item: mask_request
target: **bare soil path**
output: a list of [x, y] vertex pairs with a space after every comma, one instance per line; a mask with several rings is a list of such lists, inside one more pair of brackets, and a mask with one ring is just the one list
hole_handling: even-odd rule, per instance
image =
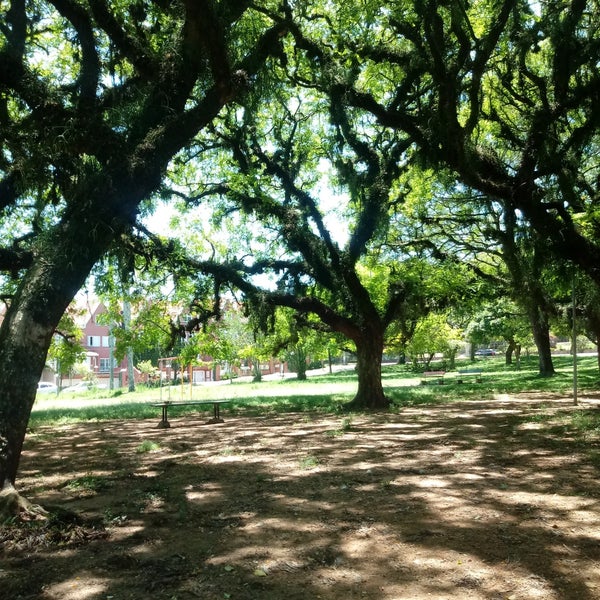
[[[530, 394], [486, 401], [408, 408], [394, 414], [344, 416], [301, 414], [226, 417], [225, 423], [210, 426], [194, 416], [175, 418], [169, 431], [156, 429], [157, 420], [101, 423], [39, 429], [28, 437], [21, 470], [21, 492], [34, 501], [68, 508], [86, 519], [81, 521], [66, 512], [47, 524], [32, 523], [27, 529], [4, 526], [0, 531], [0, 594], [3, 599], [77, 600], [174, 599], [346, 600], [355, 599], [585, 600], [600, 599], [600, 445], [596, 436], [583, 440], [572, 435], [566, 418], [579, 411], [566, 399]], [[589, 399], [582, 402], [587, 409], [596, 405]]]

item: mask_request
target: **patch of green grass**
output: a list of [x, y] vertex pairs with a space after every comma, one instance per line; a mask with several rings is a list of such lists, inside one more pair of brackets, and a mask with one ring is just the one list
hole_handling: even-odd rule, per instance
[[336, 429], [326, 431], [326, 435], [332, 436], [333, 437], [340, 436], [347, 432], [352, 431], [352, 417], [345, 417], [342, 421], [340, 427]]
[[97, 492], [106, 488], [108, 484], [106, 478], [97, 476], [91, 474], [87, 474], [76, 478], [67, 482], [63, 487], [72, 492]]
[[600, 468], [600, 451], [596, 450], [591, 450], [588, 454], [590, 461], [596, 468]]
[[[30, 422], [30, 431], [42, 425], [58, 425], [86, 421], [97, 422], [112, 420], [159, 419], [161, 410], [149, 404], [159, 398], [178, 400], [191, 394], [195, 400], [229, 399], [232, 403], [223, 408], [224, 416], [286, 413], [290, 412], [338, 414], [343, 413], [343, 406], [353, 398], [357, 384], [357, 374], [353, 369], [311, 377], [303, 381], [286, 378], [258, 383], [236, 382], [218, 386], [195, 386], [192, 390], [172, 387], [169, 391], [143, 388], [133, 393], [125, 392], [111, 398], [85, 398], [80, 401], [75, 398], [39, 398], [34, 407]], [[540, 377], [537, 372], [537, 356], [522, 357], [520, 367], [504, 365], [504, 356], [474, 360], [457, 361], [456, 369], [477, 367], [483, 370], [483, 382], [467, 381], [459, 385], [449, 374], [444, 385], [420, 385], [420, 376], [405, 365], [385, 365], [382, 370], [382, 380], [386, 394], [392, 401], [392, 410], [413, 406], [439, 404], [458, 401], [488, 399], [500, 394], [541, 391], [570, 394], [572, 385], [572, 358], [568, 356], [553, 357], [557, 374], [552, 377]], [[578, 360], [579, 390], [598, 389], [600, 376], [595, 357], [582, 357]], [[170, 408], [169, 415], [174, 417], [201, 412], [196, 405]], [[202, 411], [210, 412], [212, 407], [208, 406]]]
[[116, 402], [109, 404], [88, 404], [58, 407], [48, 408], [34, 407], [29, 424], [30, 428], [35, 428], [41, 425], [62, 425], [85, 421], [97, 422], [115, 419], [119, 420], [140, 419], [157, 417], [158, 409], [145, 403], [124, 403]]
[[307, 470], [314, 469], [319, 465], [319, 461], [317, 457], [311, 455], [307, 455], [300, 460], [300, 467]]
[[155, 452], [161, 449], [161, 445], [156, 442], [149, 440], [145, 440], [136, 448], [136, 452], [139, 453]]
[[[570, 415], [570, 426], [575, 433], [584, 444], [593, 439], [597, 439], [600, 435], [600, 415], [598, 411], [586, 410], [580, 410], [582, 411], [577, 411]], [[592, 449], [589, 456], [593, 453]]]
[[600, 414], [596, 411], [585, 411], [584, 410], [575, 412], [571, 415], [571, 419], [573, 427], [582, 432], [596, 432], [600, 431]]
[[119, 456], [119, 449], [114, 446], [106, 446], [102, 448], [102, 454], [108, 459], [114, 460], [115, 459]]
[[[327, 373], [320, 375], [309, 376], [305, 381], [293, 380], [291, 381], [301, 385], [304, 383], [308, 383], [313, 385], [317, 385], [325, 383], [337, 382], [340, 383], [353, 381], [356, 377], [356, 373], [355, 369], [347, 369], [349, 370], [337, 371], [331, 374]], [[290, 381], [288, 378], [285, 383], [289, 385]], [[282, 379], [281, 383], [284, 383]]]
[[543, 423], [551, 420], [556, 418], [556, 415], [547, 413], [535, 413], [537, 414], [528, 415], [524, 420], [528, 422], [537, 423]]
[[405, 407], [429, 404], [441, 404], [456, 399], [456, 393], [444, 386], [417, 386], [411, 387], [386, 388], [386, 394], [390, 399], [393, 405], [397, 407]]
[[220, 450], [219, 454], [224, 457], [229, 457], [234, 456], [238, 453], [235, 448], [231, 447], [225, 447]]

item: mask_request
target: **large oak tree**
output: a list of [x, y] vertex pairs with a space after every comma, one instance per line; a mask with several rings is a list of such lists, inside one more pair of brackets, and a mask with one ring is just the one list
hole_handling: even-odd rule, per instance
[[[229, 111], [209, 139], [199, 139], [193, 157], [201, 155], [215, 167], [213, 185], [198, 184], [187, 198], [192, 209], [209, 199], [222, 218], [219, 231], [212, 239], [213, 257], [206, 261], [201, 250], [196, 260], [182, 261], [183, 270], [199, 276], [199, 294], [206, 292], [204, 276], [214, 277], [217, 292], [232, 286], [243, 292], [246, 308], [263, 318], [280, 306], [294, 310], [307, 325], [316, 316], [322, 330], [343, 335], [351, 344], [357, 355], [358, 390], [350, 406], [354, 408], [386, 408], [389, 404], [381, 383], [381, 362], [387, 326], [397, 318], [410, 291], [392, 267], [377, 264], [376, 256], [386, 236], [392, 206], [399, 201], [393, 189], [403, 165], [406, 145], [402, 137], [378, 133], [377, 129], [355, 122], [334, 96], [312, 95], [301, 88], [281, 86], [271, 99], [259, 99], [253, 109], [240, 116], [239, 111]], [[337, 194], [328, 188], [327, 180], [336, 180]], [[195, 252], [193, 246], [188, 245], [187, 254]], [[215, 149], [215, 136], [221, 141]], [[201, 218], [200, 228], [207, 229]], [[198, 296], [194, 304], [202, 305]]]
[[0, 215], [3, 237], [0, 258], [7, 309], [0, 330], [0, 484], [6, 510], [18, 511], [23, 504], [14, 487], [28, 420], [51, 338], [62, 315], [94, 265], [110, 248], [123, 243], [134, 227], [142, 205], [158, 189], [170, 159], [217, 116], [220, 110], [247, 90], [271, 53], [277, 53], [287, 25], [267, 17], [260, 4], [239, 0], [206, 0], [113, 2], [64, 0], [42, 1], [13, 0], [1, 4], [0, 31]]

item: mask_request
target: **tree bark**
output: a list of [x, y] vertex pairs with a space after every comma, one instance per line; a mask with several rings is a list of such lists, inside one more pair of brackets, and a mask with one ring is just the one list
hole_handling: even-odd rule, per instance
[[307, 355], [302, 345], [298, 344], [299, 345], [294, 346], [294, 366], [296, 370], [298, 380], [307, 380]]
[[376, 410], [387, 409], [391, 402], [384, 394], [381, 376], [381, 362], [383, 350], [383, 333], [375, 333], [371, 332], [356, 339], [358, 387], [356, 394], [352, 401], [345, 406], [350, 410]]
[[512, 361], [513, 353], [515, 349], [515, 345], [514, 341], [510, 340], [509, 339], [507, 348], [505, 352], [505, 365], [508, 366], [512, 365]]
[[[14, 487], [27, 426], [36, 395], [37, 383], [45, 365], [47, 352], [53, 335], [62, 315], [84, 282], [94, 264], [107, 249], [116, 231], [115, 224], [108, 225], [106, 220], [84, 207], [77, 213], [72, 214], [69, 220], [58, 224], [43, 247], [39, 249], [33, 264], [21, 281], [0, 329], [0, 439], [0, 490], [10, 486]], [[103, 203], [109, 204], [104, 196]]]
[[548, 318], [544, 311], [539, 307], [531, 307], [529, 311], [529, 316], [532, 327], [533, 337], [537, 348], [538, 354], [539, 374], [544, 377], [554, 375], [555, 371], [554, 369], [550, 343], [550, 332]]

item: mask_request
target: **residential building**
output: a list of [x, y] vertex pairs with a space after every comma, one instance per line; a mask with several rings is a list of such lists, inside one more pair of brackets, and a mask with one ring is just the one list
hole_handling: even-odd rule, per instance
[[[91, 314], [83, 329], [84, 340], [82, 344], [86, 352], [86, 362], [89, 369], [94, 375], [99, 385], [110, 387], [110, 380], [112, 375], [114, 389], [128, 385], [127, 357], [118, 363], [112, 354], [114, 354], [113, 337], [111, 336], [110, 325], [106, 323], [99, 317], [107, 312], [106, 306], [100, 302]], [[134, 369], [134, 376], [138, 382], [139, 373]]]

